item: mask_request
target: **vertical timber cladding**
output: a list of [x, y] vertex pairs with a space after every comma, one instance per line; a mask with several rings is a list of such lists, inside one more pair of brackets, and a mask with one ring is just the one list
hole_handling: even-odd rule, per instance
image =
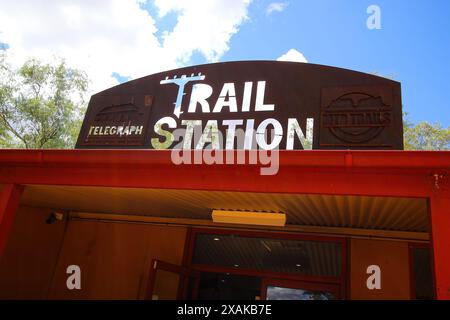
[[[92, 96], [77, 143], [76, 148], [137, 148], [160, 149], [174, 148], [195, 149], [212, 148], [223, 149], [403, 149], [403, 136], [400, 83], [373, 75], [332, 67], [303, 63], [264, 61], [219, 63], [195, 66], [163, 72], [138, 79], [113, 87]], [[215, 133], [220, 133], [218, 141], [213, 137]], [[267, 135], [268, 129], [273, 135]]]

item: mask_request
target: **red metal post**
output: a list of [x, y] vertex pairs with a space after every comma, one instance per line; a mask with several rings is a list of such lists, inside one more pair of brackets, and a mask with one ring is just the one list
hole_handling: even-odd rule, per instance
[[430, 201], [432, 232], [432, 239], [434, 262], [434, 271], [436, 291], [436, 298], [440, 300], [450, 300], [450, 193], [435, 192], [431, 197]]
[[2, 257], [14, 220], [15, 215], [20, 203], [21, 195], [23, 191], [23, 186], [18, 185], [14, 184], [5, 184], [0, 191], [0, 258]]

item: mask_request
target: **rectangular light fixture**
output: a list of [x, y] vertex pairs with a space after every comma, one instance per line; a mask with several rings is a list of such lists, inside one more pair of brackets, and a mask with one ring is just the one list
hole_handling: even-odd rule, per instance
[[275, 226], [285, 226], [286, 220], [286, 215], [283, 213], [277, 213], [255, 212], [242, 211], [220, 210], [213, 210], [212, 214], [212, 218], [213, 222], [218, 223], [246, 224], [254, 225]]

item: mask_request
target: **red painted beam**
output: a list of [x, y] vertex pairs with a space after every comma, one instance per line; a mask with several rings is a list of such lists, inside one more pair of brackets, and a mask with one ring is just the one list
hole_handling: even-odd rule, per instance
[[136, 166], [120, 167], [60, 167], [56, 166], [35, 168], [25, 167], [17, 167], [6, 169], [0, 168], [0, 181], [6, 183], [49, 185], [93, 186], [141, 188], [181, 189], [200, 190], [289, 193], [390, 196], [413, 197], [428, 197], [431, 189], [432, 181], [430, 175], [387, 173], [380, 172], [376, 173], [355, 172], [340, 170], [320, 170], [313, 168], [281, 167], [277, 175], [269, 176], [260, 176], [258, 167], [238, 166], [201, 166], [188, 165], [184, 166], [154, 166], [140, 167]]
[[5, 184], [0, 191], [0, 258], [2, 257], [14, 220], [16, 212], [19, 206], [20, 202], [20, 198], [23, 191], [23, 187], [19, 185], [11, 184]]
[[431, 224], [431, 234], [433, 250], [434, 264], [434, 270], [436, 294], [436, 298], [442, 300], [450, 300], [450, 195], [437, 192], [430, 198]]
[[324, 150], [302, 151], [280, 151], [280, 167], [278, 173], [272, 176], [261, 176], [260, 169], [266, 165], [232, 165], [226, 164], [174, 165], [171, 160], [171, 151], [165, 150], [0, 150], [0, 183], [120, 187], [157, 188], [267, 192], [367, 195], [420, 197], [429, 197], [432, 181], [431, 173], [437, 171], [450, 171], [450, 152], [367, 151], [328, 151]]
[[[407, 169], [432, 169], [445, 168], [450, 169], [450, 151], [418, 151], [338, 150], [279, 150], [280, 166], [343, 168], [384, 168]], [[146, 165], [171, 165], [171, 150], [151, 150], [119, 149], [115, 150], [111, 149], [103, 150], [94, 149], [88, 150], [84, 149], [68, 150], [40, 150], [2, 149], [0, 153], [0, 166], [13, 166], [17, 165], [26, 166], [59, 165], [82, 166], [122, 166], [131, 165], [135, 166]]]

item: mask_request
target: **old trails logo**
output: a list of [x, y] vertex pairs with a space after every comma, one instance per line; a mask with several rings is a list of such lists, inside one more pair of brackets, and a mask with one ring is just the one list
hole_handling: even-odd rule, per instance
[[[173, 149], [172, 156], [173, 162], [177, 164], [260, 164], [270, 166], [261, 170], [261, 174], [270, 175], [278, 173], [279, 155], [278, 151], [284, 136], [287, 150], [294, 149], [294, 142], [297, 138], [303, 149], [312, 149], [313, 141], [313, 118], [307, 118], [305, 133], [301, 128], [296, 118], [288, 118], [286, 122], [282, 124], [278, 119], [269, 117], [261, 120], [261, 116], [275, 111], [275, 104], [267, 103], [265, 95], [266, 89], [266, 81], [243, 81], [242, 83], [226, 82], [220, 85], [220, 92], [217, 98], [213, 98], [214, 88], [209, 84], [199, 82], [206, 80], [206, 76], [200, 73], [187, 76], [168, 78], [160, 81], [160, 85], [177, 85], [177, 93], [173, 106], [173, 116], [162, 117], [154, 124], [154, 131], [159, 137], [151, 138], [151, 146], [156, 149]], [[193, 82], [187, 107], [182, 108], [187, 86], [189, 82]], [[236, 93], [236, 86], [242, 86], [242, 95], [238, 97]], [[241, 119], [222, 119], [228, 115]], [[213, 119], [220, 115], [221, 120]], [[197, 116], [203, 119], [190, 119]], [[192, 160], [193, 155], [198, 158]]]
[[347, 93], [340, 96], [334, 100], [322, 111], [321, 124], [323, 128], [327, 128], [332, 135], [341, 142], [347, 145], [358, 145], [362, 146], [369, 143], [381, 134], [385, 127], [391, 126], [392, 122], [392, 112], [391, 107], [384, 102], [381, 96], [377, 96], [365, 93], [358, 93]]

